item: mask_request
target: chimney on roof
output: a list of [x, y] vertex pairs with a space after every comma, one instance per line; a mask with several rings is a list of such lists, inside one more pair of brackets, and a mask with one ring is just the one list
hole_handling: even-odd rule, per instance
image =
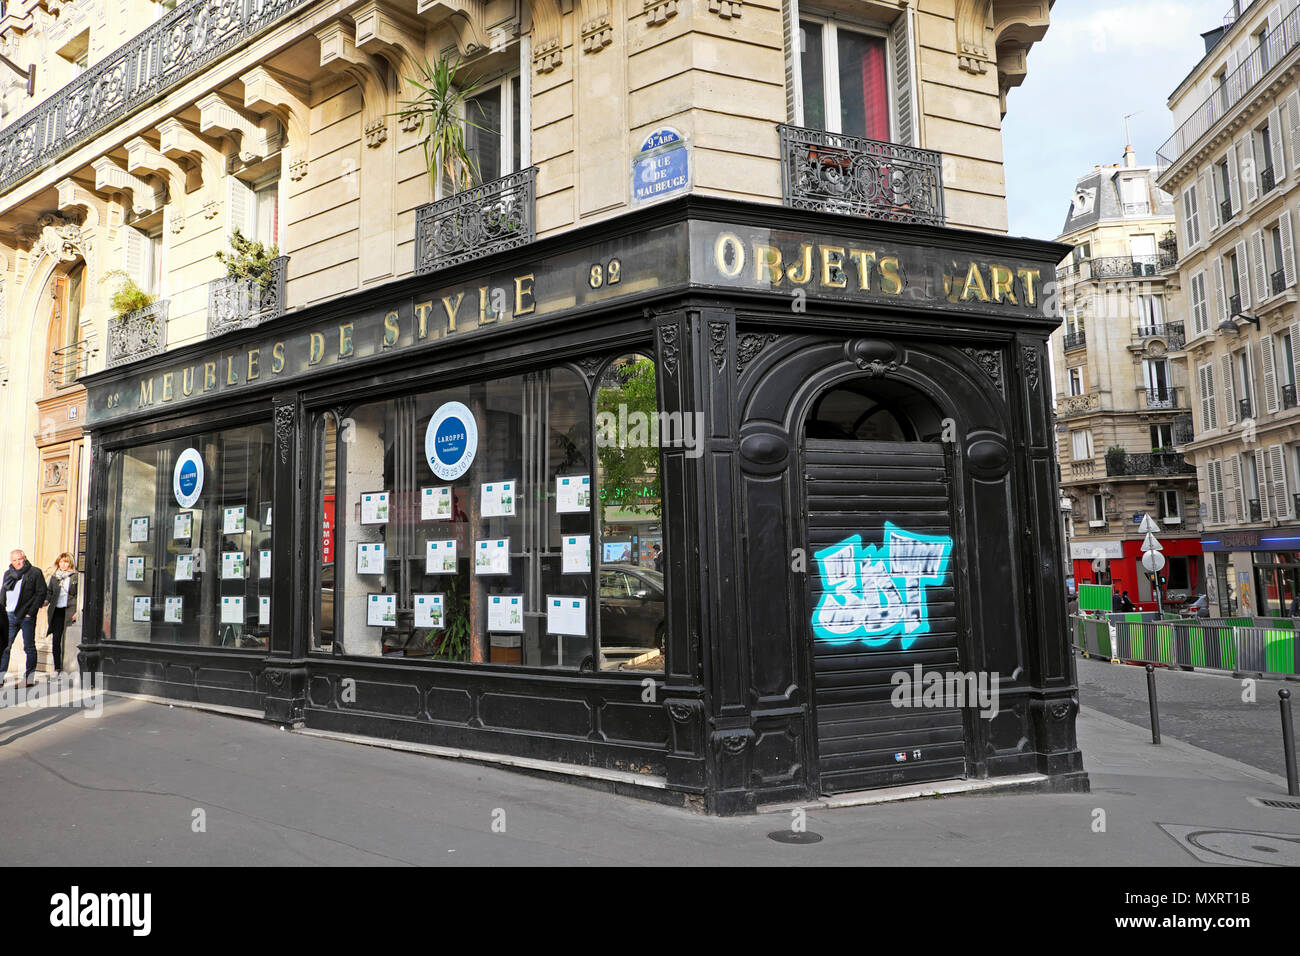
[[1131, 145], [1126, 145], [1124, 153], [1124, 166], [1127, 168], [1136, 168], [1136, 157], [1134, 149]]

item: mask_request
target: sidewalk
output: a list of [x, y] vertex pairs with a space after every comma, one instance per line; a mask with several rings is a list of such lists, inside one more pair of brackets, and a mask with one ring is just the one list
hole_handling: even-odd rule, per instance
[[[0, 772], [9, 805], [29, 810], [0, 848], [0, 862], [7, 865], [604, 864], [663, 865], [929, 864], [1169, 866], [1199, 865], [1192, 851], [1174, 838], [1189, 830], [1201, 859], [1282, 864], [1300, 863], [1300, 811], [1267, 809], [1248, 802], [1251, 797], [1286, 798], [1282, 779], [1175, 740], [1153, 747], [1147, 730], [1091, 711], [1079, 718], [1079, 734], [1094, 792], [1087, 794], [998, 793], [807, 811], [807, 830], [824, 838], [810, 845], [777, 844], [768, 835], [791, 828], [788, 808], [727, 820], [490, 767], [289, 732], [258, 722], [109, 695], [98, 720], [76, 709], [0, 709]], [[1093, 832], [1098, 810], [1105, 812], [1105, 831]], [[1221, 830], [1247, 830], [1266, 835], [1234, 836]]]

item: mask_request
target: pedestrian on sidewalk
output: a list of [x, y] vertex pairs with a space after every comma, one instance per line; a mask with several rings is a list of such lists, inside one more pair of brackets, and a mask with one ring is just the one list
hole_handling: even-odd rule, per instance
[[1113, 589], [1112, 598], [1112, 612], [1119, 612], [1123, 609], [1121, 596], [1118, 587]]
[[1135, 606], [1127, 590], [1122, 592], [1121, 601], [1121, 610], [1125, 612], [1131, 612], [1135, 610]]
[[14, 549], [10, 555], [10, 565], [0, 582], [0, 590], [4, 594], [6, 611], [8, 615], [8, 633], [0, 659], [0, 682], [8, 669], [11, 650], [17, 635], [21, 630], [26, 661], [25, 674], [26, 686], [33, 686], [37, 659], [35, 643], [35, 631], [36, 615], [46, 602], [47, 584], [41, 572], [29, 562], [22, 549]]
[[47, 599], [49, 606], [47, 617], [47, 633], [51, 638], [52, 668], [54, 679], [63, 672], [64, 646], [64, 635], [67, 624], [75, 623], [76, 616], [79, 575], [74, 566], [71, 554], [66, 552], [59, 555], [47, 584]]

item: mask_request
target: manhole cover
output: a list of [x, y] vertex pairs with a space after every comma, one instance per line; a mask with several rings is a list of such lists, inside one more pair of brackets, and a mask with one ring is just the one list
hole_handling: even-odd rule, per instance
[[1293, 834], [1238, 830], [1181, 825], [1157, 824], [1199, 861], [1213, 864], [1241, 866], [1248, 865], [1300, 866], [1300, 836]]
[[812, 832], [798, 832], [786, 830], [781, 830], [768, 833], [768, 838], [778, 843], [791, 844], [814, 844], [822, 841], [823, 837], [819, 834]]
[[1260, 807], [1289, 810], [1300, 810], [1300, 801], [1252, 797], [1247, 799], [1255, 805]]

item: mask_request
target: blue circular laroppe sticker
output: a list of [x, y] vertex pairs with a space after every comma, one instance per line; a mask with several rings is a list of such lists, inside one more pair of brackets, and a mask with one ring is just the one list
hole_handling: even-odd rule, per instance
[[199, 452], [193, 448], [187, 448], [178, 458], [173, 473], [173, 490], [176, 501], [183, 508], [192, 507], [201, 495], [204, 477], [204, 465]]
[[431, 419], [426, 430], [425, 445], [426, 460], [434, 474], [441, 479], [454, 480], [464, 475], [472, 464], [477, 450], [477, 426], [472, 413], [462, 402], [449, 402], [440, 406]]

